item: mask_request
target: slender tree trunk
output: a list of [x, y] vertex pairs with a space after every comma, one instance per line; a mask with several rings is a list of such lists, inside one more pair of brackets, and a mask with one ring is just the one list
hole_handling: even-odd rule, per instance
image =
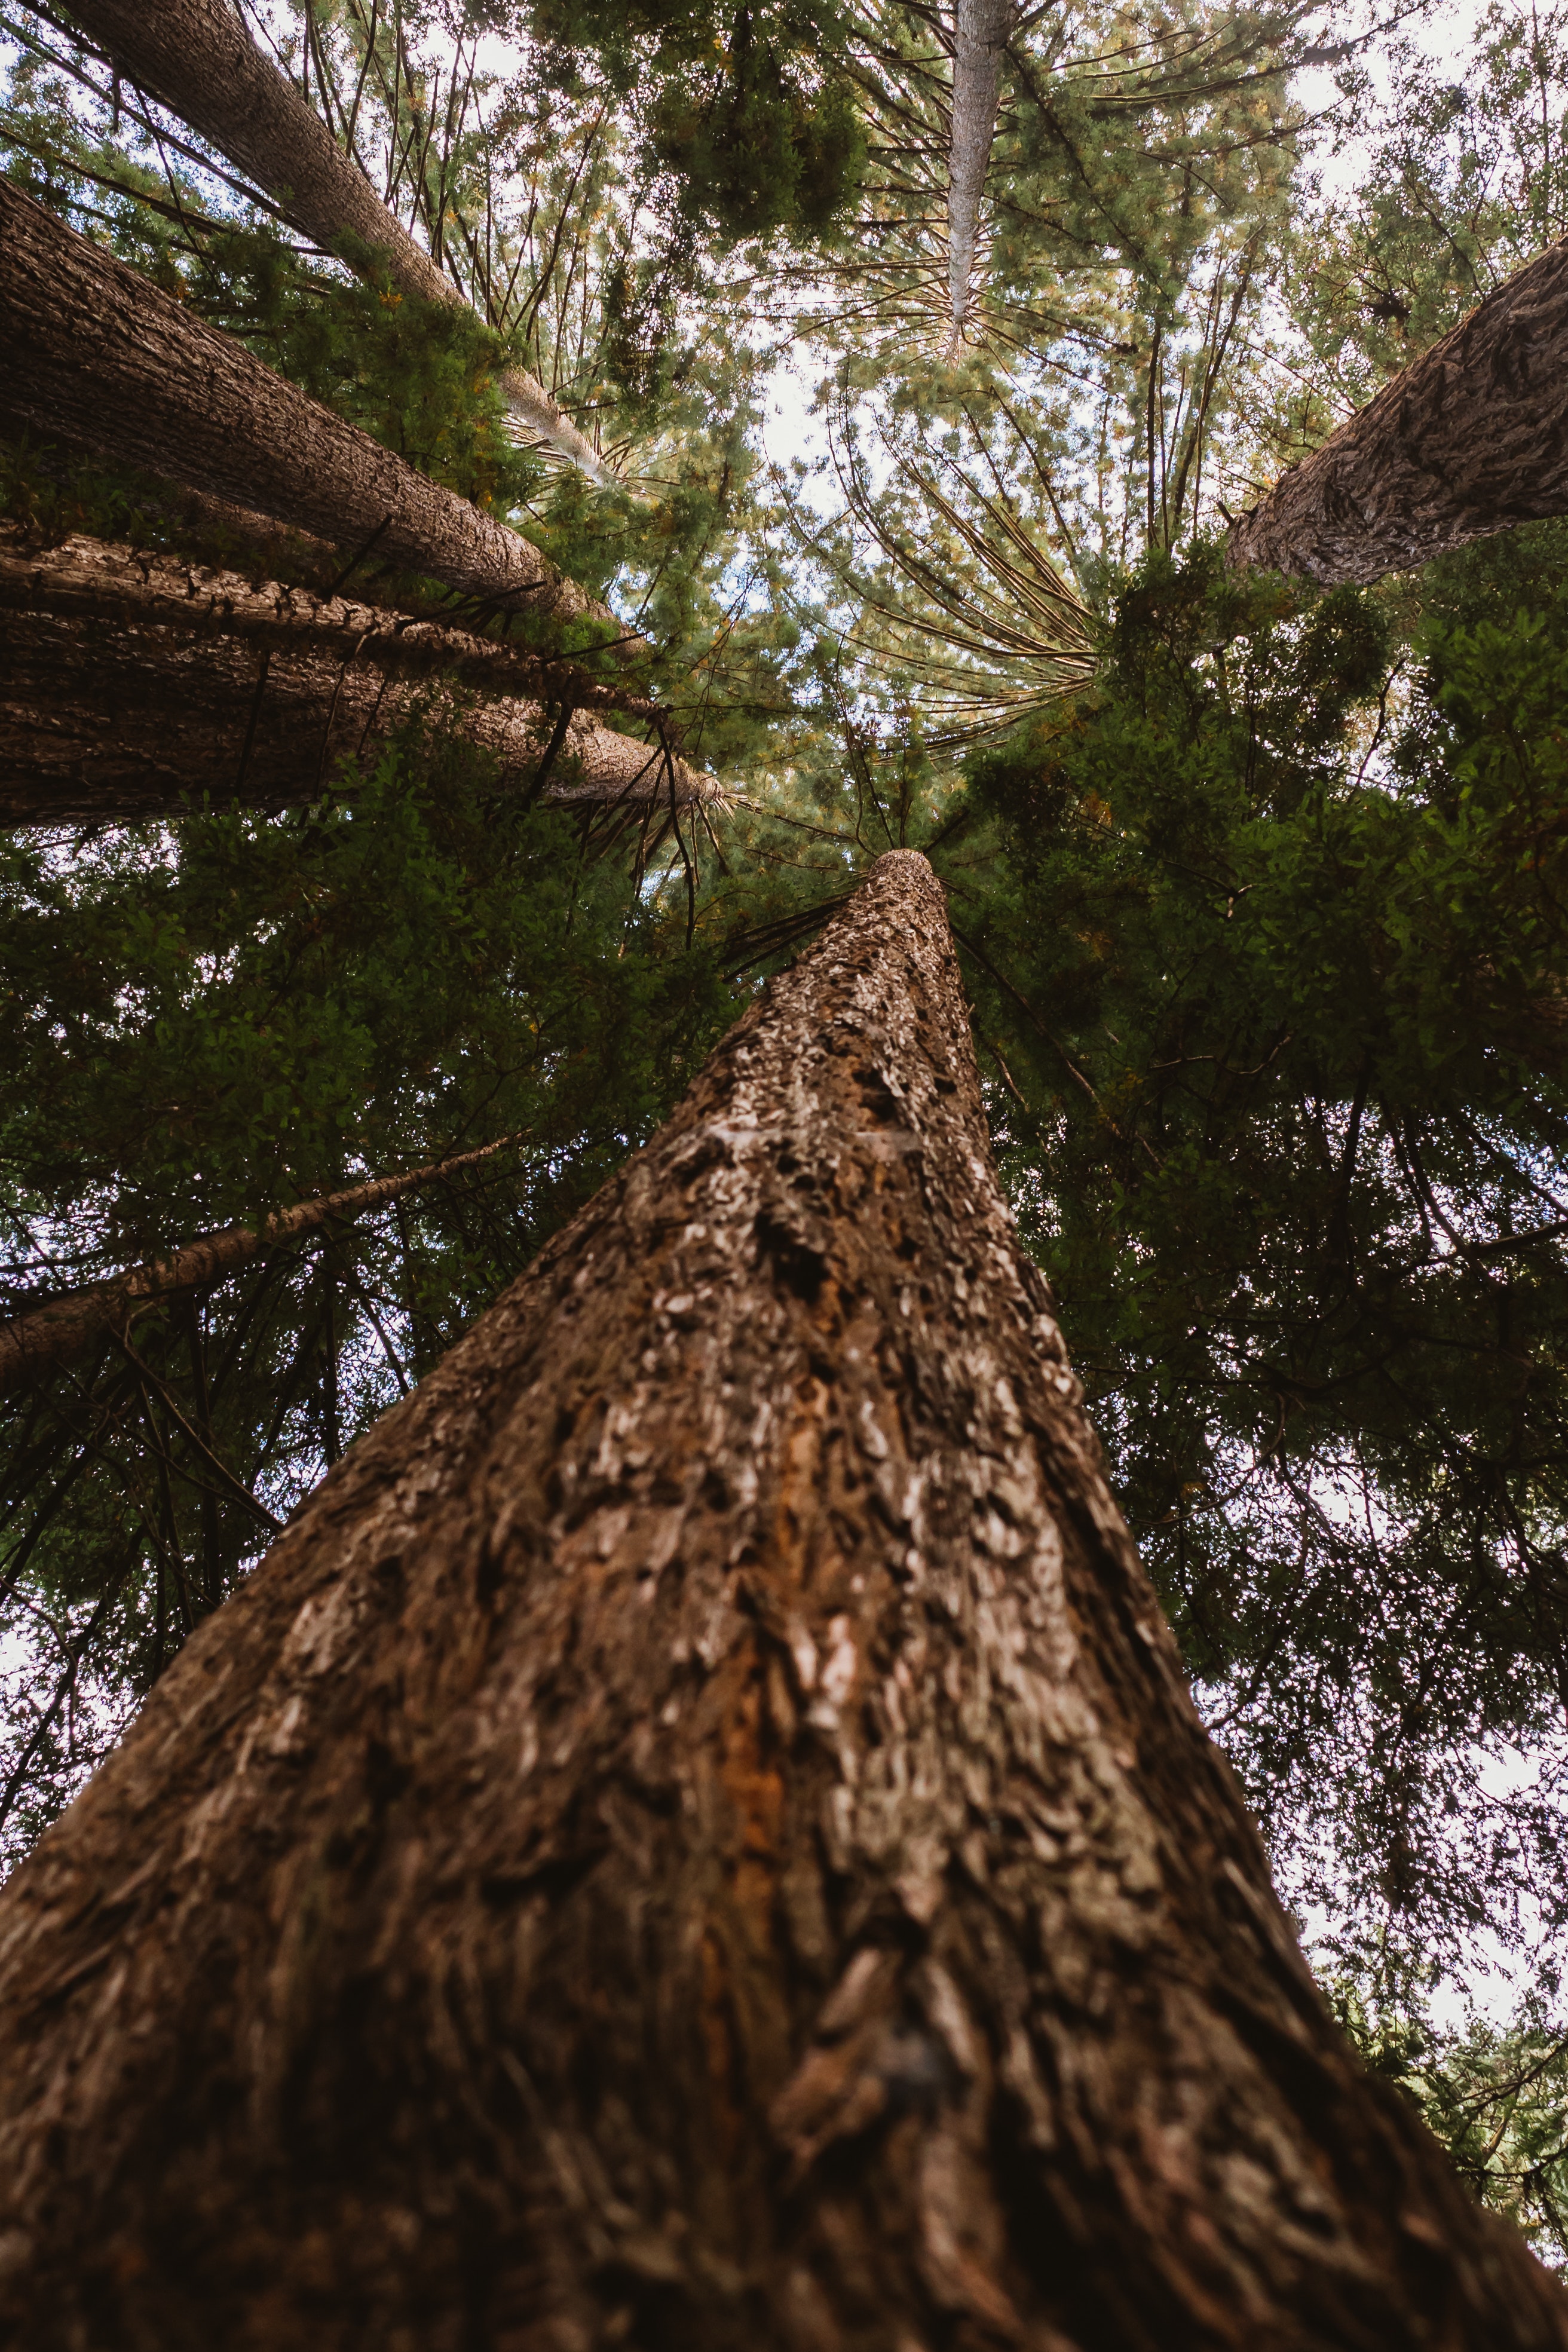
[[[236, 9], [219, 0], [74, 0], [71, 16], [117, 68], [194, 129], [278, 202], [292, 224], [329, 252], [336, 249], [344, 230], [384, 255], [395, 284], [410, 298], [449, 304], [462, 302], [463, 295], [375, 194], [368, 180], [278, 67], [259, 52]], [[524, 425], [553, 445], [596, 481], [614, 478], [602, 458], [531, 373], [513, 366], [500, 379], [510, 406]]]
[[[174, 813], [206, 800], [271, 809], [310, 798], [332, 779], [344, 757], [373, 762], [395, 730], [425, 713], [491, 755], [502, 792], [534, 789], [563, 703], [573, 714], [550, 761], [542, 796], [551, 801], [689, 804], [720, 798], [719, 784], [660, 745], [605, 728], [576, 706], [628, 708], [663, 726], [659, 707], [585, 680], [568, 665], [534, 660], [511, 647], [269, 582], [261, 583], [79, 537], [56, 550], [28, 549], [19, 534], [0, 525], [0, 824], [119, 822]], [[549, 703], [508, 692], [522, 683]]]
[[195, 1634], [117, 1754], [0, 1896], [0, 2334], [37, 2352], [224, 2351], [847, 2352], [1503, 2352], [1568, 2346], [1568, 2302], [1506, 2227], [1474, 2206], [1411, 2111], [1359, 2071], [1308, 1978], [1231, 1778], [1192, 1712], [1174, 1649], [1110, 1496], [1040, 1276], [1023, 1255], [996, 1185], [940, 887], [920, 856], [890, 853], [812, 953], [752, 1007], [676, 1114], [429, 1378], [330, 1475], [243, 1591]]
[[[437, 1180], [489, 1160], [521, 1139], [517, 1132], [486, 1145], [395, 1176], [376, 1179], [297, 1204], [268, 1218], [258, 1229], [235, 1225], [203, 1235], [163, 1256], [130, 1268], [117, 1276], [52, 1300], [0, 1324], [0, 1395], [24, 1388], [91, 1355], [108, 1334], [127, 1335], [137, 1318], [220, 1280], [241, 1266], [330, 1223], [347, 1223]], [[199, 1373], [199, 1339], [193, 1340], [193, 1357]]]
[[586, 616], [619, 625], [524, 540], [268, 370], [245, 348], [68, 228], [8, 183], [0, 179], [0, 406], [15, 418], [356, 551], [432, 578], [504, 610], [537, 611], [562, 624]]
[[981, 209], [999, 105], [1001, 54], [1022, 11], [1018, 0], [955, 0], [948, 208], [950, 335], [947, 358], [955, 360], [963, 345], [970, 309]]
[[1568, 512], [1568, 240], [1553, 246], [1484, 299], [1466, 320], [1393, 379], [1376, 397], [1301, 464], [1283, 475], [1260, 503], [1233, 526], [1226, 547], [1231, 564], [1301, 574], [1325, 585], [1368, 582], [1519, 523]]

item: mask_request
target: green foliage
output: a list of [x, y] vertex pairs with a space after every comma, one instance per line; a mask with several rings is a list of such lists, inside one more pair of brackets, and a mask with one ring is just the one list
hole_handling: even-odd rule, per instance
[[736, 12], [723, 67], [701, 78], [687, 73], [661, 91], [650, 115], [653, 149], [660, 163], [678, 177], [683, 206], [735, 237], [765, 237], [784, 227], [804, 238], [826, 235], [852, 193], [866, 147], [849, 90], [835, 84], [809, 95], [785, 76], [770, 32], [759, 33], [749, 8]]
[[1327, 1985], [1336, 2015], [1369, 2068], [1408, 2097], [1477, 2196], [1514, 2222], [1543, 2262], [1561, 2271], [1568, 2268], [1568, 2034], [1538, 1996], [1529, 1998], [1505, 2026], [1473, 2014], [1461, 2031], [1435, 2024], [1421, 1983], [1381, 1984], [1370, 1997], [1357, 1979], [1345, 1978]]
[[[452, 744], [389, 758], [346, 799], [279, 821], [226, 810], [184, 826], [174, 862], [160, 837], [122, 836], [69, 869], [23, 839], [6, 859], [3, 962], [13, 1009], [4, 1050], [7, 1153], [40, 1214], [56, 1217], [112, 1179], [118, 1190], [105, 1248], [122, 1256], [339, 1181], [346, 1157], [379, 1169], [424, 1154], [432, 1138], [462, 1133], [482, 1099], [505, 1128], [531, 1114], [527, 1075], [546, 1050], [614, 1104], [616, 1124], [637, 1132], [666, 1089], [631, 1055], [647, 955], [625, 956], [621, 926], [647, 927], [612, 875], [596, 866], [574, 884], [577, 846], [564, 818], [510, 801], [485, 802], [483, 772]], [[570, 1132], [575, 1087], [555, 1080], [551, 1089]], [[157, 1116], [128, 1166], [124, 1145], [154, 1106]]]
[[998, 1131], [1025, 1221], [1058, 1288], [1066, 1328], [1135, 1530], [1193, 1666], [1306, 1901], [1344, 1900], [1451, 1954], [1475, 1920], [1536, 1888], [1556, 1916], [1559, 1827], [1549, 1790], [1489, 1849], [1473, 1754], [1489, 1743], [1554, 1741], [1565, 1694], [1568, 1221], [1553, 1176], [1568, 1135], [1563, 970], [1568, 857], [1568, 772], [1556, 717], [1568, 686], [1568, 601], [1498, 621], [1434, 620], [1415, 680], [1393, 673], [1385, 623], [1371, 600], [1233, 580], [1203, 553], [1183, 567], [1154, 557], [1120, 602], [1110, 657], [1095, 690], [973, 768], [973, 789], [1002, 830], [1002, 869], [973, 933], [982, 1032], [1010, 1086]]
[[422, 302], [397, 292], [378, 256], [363, 250], [352, 253], [356, 273], [350, 278], [304, 268], [281, 236], [267, 227], [226, 227], [203, 241], [198, 267], [181, 284], [188, 298], [217, 323], [245, 340], [279, 373], [351, 419], [426, 474], [483, 506], [510, 509], [524, 505], [542, 479], [541, 461], [511, 442], [496, 379], [512, 354], [505, 339], [465, 305]]
[[[951, 427], [1003, 415], [1025, 422], [1030, 457], [1007, 466], [999, 491], [1027, 489], [1036, 468], [1047, 472], [1075, 537], [1085, 521], [1084, 477], [1094, 476], [1100, 509], [1161, 516], [1169, 541], [1191, 526], [1183, 498], [1196, 488], [1191, 440], [1213, 434], [1232, 394], [1237, 320], [1256, 321], [1268, 275], [1261, 257], [1288, 218], [1301, 116], [1289, 90], [1289, 62], [1301, 37], [1299, 9], [1190, 5], [1163, 10], [1088, 1], [1068, 10], [1025, 12], [1001, 60], [1001, 89], [970, 299], [955, 346], [946, 227], [953, 85], [948, 18], [919, 9], [885, 8], [860, 21], [851, 60], [868, 144], [853, 233], [820, 262], [766, 276], [755, 298], [771, 311], [789, 303], [793, 331], [843, 353], [862, 408], [935, 410]], [[1120, 539], [1120, 512], [1110, 526], [1111, 552], [1126, 561], [1135, 551]]]
[[852, 92], [835, 52], [847, 30], [847, 13], [833, 0], [644, 0], [611, 13], [582, 0], [547, 0], [530, 11], [536, 32], [555, 45], [563, 73], [580, 73], [585, 54], [593, 54], [622, 95], [638, 88], [650, 161], [674, 179], [678, 214], [730, 239], [768, 238], [783, 229], [800, 240], [827, 236], [854, 192], [866, 150]]

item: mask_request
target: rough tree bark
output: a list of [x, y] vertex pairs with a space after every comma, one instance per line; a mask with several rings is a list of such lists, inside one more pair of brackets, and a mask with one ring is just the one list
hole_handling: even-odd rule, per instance
[[[236, 9], [216, 0], [74, 0], [70, 14], [113, 66], [183, 120], [276, 200], [292, 223], [321, 247], [333, 252], [345, 229], [385, 256], [393, 281], [407, 297], [458, 304], [463, 295], [376, 195], [367, 178], [278, 67], [259, 52]], [[614, 479], [605, 463], [539, 382], [521, 366], [505, 370], [499, 380], [514, 415], [598, 481]]]
[[24, 1390], [90, 1356], [110, 1333], [126, 1337], [138, 1318], [221, 1279], [239, 1267], [331, 1223], [345, 1223], [425, 1186], [490, 1159], [522, 1139], [518, 1133], [391, 1177], [379, 1178], [294, 1205], [268, 1218], [259, 1228], [233, 1226], [210, 1233], [109, 1279], [48, 1301], [0, 1324], [0, 1395]]
[[940, 887], [923, 858], [892, 852], [822, 940], [741, 1020], [676, 1114], [431, 1376], [333, 1470], [244, 1590], [196, 1633], [121, 1749], [0, 1895], [0, 2333], [39, 2352], [225, 2351], [639, 2352], [1519, 2352], [1568, 2347], [1568, 2302], [1508, 2229], [1476, 2208], [1398, 2095], [1363, 2076], [1317, 1996], [1270, 1889], [1256, 1832], [1187, 1699], [1175, 1651], [1110, 1497], [1040, 1276], [1023, 1255], [996, 1184]]
[[[303, 530], [439, 582], [502, 609], [539, 612], [562, 624], [585, 616], [620, 625], [531, 544], [278, 376], [233, 339], [205, 323], [143, 278], [89, 243], [0, 179], [0, 411], [47, 433], [56, 433]], [[647, 649], [628, 637], [621, 650]]]
[[950, 335], [947, 358], [955, 361], [963, 342], [971, 301], [982, 203], [999, 106], [1001, 55], [1023, 11], [1019, 0], [955, 0], [949, 164], [948, 217]]
[[1528, 521], [1568, 512], [1568, 240], [1553, 246], [1489, 295], [1456, 328], [1393, 379], [1373, 401], [1276, 485], [1230, 531], [1226, 553], [1232, 565], [1299, 573], [1324, 585], [1370, 582], [1478, 538]]
[[[333, 778], [344, 756], [373, 762], [395, 730], [420, 715], [455, 730], [493, 757], [500, 791], [532, 790], [565, 704], [573, 713], [549, 762], [542, 796], [554, 803], [675, 803], [678, 809], [721, 798], [720, 784], [672, 751], [600, 725], [584, 711], [609, 706], [663, 723], [658, 705], [585, 679], [568, 664], [540, 661], [504, 645], [336, 599], [79, 537], [56, 549], [29, 548], [21, 533], [0, 523], [0, 824], [115, 822], [166, 814], [207, 800], [271, 809], [310, 798]], [[518, 686], [549, 700], [519, 698]]]
[[448, 622], [269, 578], [259, 563], [266, 554], [331, 553], [322, 543], [281, 532], [249, 562], [254, 538], [271, 530], [263, 519], [193, 493], [180, 503], [192, 527], [224, 527], [246, 534], [246, 572], [78, 533], [51, 543], [26, 526], [0, 519], [0, 613], [35, 612], [101, 623], [168, 621], [210, 635], [234, 635], [259, 646], [303, 648], [356, 659], [402, 677], [444, 676], [487, 694], [525, 695], [674, 726], [671, 709], [629, 687], [598, 680], [571, 659], [531, 653], [513, 642], [475, 635]]

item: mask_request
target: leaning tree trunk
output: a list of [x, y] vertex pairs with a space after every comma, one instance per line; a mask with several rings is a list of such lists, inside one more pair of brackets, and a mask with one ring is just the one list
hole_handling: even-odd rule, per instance
[[0, 410], [46, 433], [61, 433], [87, 446], [392, 564], [435, 579], [501, 610], [537, 612], [560, 624], [590, 616], [618, 630], [618, 624], [527, 541], [271, 372], [240, 344], [89, 242], [0, 178]]
[[139, 1319], [226, 1278], [228, 1275], [328, 1225], [342, 1225], [416, 1191], [491, 1159], [523, 1139], [521, 1130], [468, 1151], [305, 1201], [271, 1215], [256, 1227], [230, 1226], [206, 1234], [100, 1282], [54, 1298], [0, 1322], [0, 1395], [26, 1390], [92, 1356], [109, 1336], [124, 1339]]
[[1022, 11], [1017, 0], [955, 0], [949, 161], [948, 227], [950, 334], [947, 357], [955, 361], [963, 342], [971, 304], [981, 209], [999, 105], [1001, 54]]
[[1231, 1778], [1193, 1714], [1173, 1646], [1110, 1496], [1041, 1277], [1023, 1254], [996, 1185], [939, 885], [918, 855], [891, 853], [821, 942], [739, 1023], [675, 1115], [426, 1381], [333, 1470], [241, 1593], [196, 1633], [120, 1750], [0, 1896], [0, 2334], [37, 2352], [482, 2347], [484, 2352], [903, 2352], [1235, 2347], [1235, 2352], [1563, 2352], [1568, 2303], [1509, 2229], [1474, 2206], [1411, 2111], [1361, 2073], [1312, 1988]]
[[442, 676], [486, 695], [526, 696], [591, 710], [620, 712], [658, 726], [675, 727], [671, 709], [630, 688], [596, 678], [571, 658], [530, 652], [511, 640], [478, 636], [447, 622], [265, 576], [267, 556], [330, 557], [324, 543], [281, 532], [258, 549], [247, 525], [265, 534], [265, 520], [194, 493], [180, 500], [174, 520], [243, 540], [244, 572], [79, 533], [47, 543], [36, 530], [0, 519], [0, 614], [40, 613], [101, 625], [177, 625], [207, 636], [232, 636], [264, 649], [309, 649], [364, 663], [402, 678]]
[[[282, 72], [258, 49], [237, 10], [218, 0], [72, 0], [71, 16], [119, 70], [181, 118], [277, 200], [288, 219], [327, 251], [336, 251], [345, 231], [384, 256], [395, 286], [412, 299], [451, 304], [463, 301], [459, 290], [375, 194], [369, 181]], [[499, 381], [513, 414], [599, 482], [614, 478], [602, 458], [531, 373], [515, 365], [503, 371]]]
[[[173, 814], [208, 802], [270, 810], [310, 799], [335, 780], [344, 759], [372, 764], [396, 731], [416, 719], [451, 730], [489, 755], [499, 792], [539, 791], [551, 803], [686, 808], [721, 798], [721, 786], [664, 745], [610, 730], [578, 708], [629, 708], [666, 733], [659, 707], [586, 679], [570, 665], [536, 660], [509, 646], [389, 613], [77, 537], [57, 550], [28, 549], [20, 533], [0, 524], [0, 824], [125, 821]], [[548, 701], [516, 695], [522, 685]]]
[[1226, 546], [1233, 566], [1276, 569], [1329, 585], [1368, 582], [1519, 523], [1568, 513], [1568, 240], [1550, 248], [1483, 300], [1463, 322], [1387, 383], [1380, 394], [1234, 525]]

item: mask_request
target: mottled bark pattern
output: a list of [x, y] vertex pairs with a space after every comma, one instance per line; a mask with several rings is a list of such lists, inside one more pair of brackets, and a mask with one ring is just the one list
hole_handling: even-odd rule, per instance
[[119, 821], [173, 813], [205, 800], [270, 809], [308, 799], [334, 779], [344, 757], [373, 763], [396, 729], [421, 716], [455, 730], [494, 758], [498, 790], [531, 789], [555, 728], [552, 708], [506, 690], [523, 682], [573, 702], [574, 710], [542, 790], [552, 802], [691, 803], [719, 798], [718, 782], [652, 741], [605, 728], [575, 705], [654, 713], [658, 707], [489, 641], [348, 602], [78, 537], [53, 550], [29, 549], [17, 531], [0, 523], [0, 824]]
[[1506, 527], [1568, 512], [1568, 241], [1555, 245], [1491, 294], [1456, 329], [1393, 379], [1372, 402], [1300, 465], [1283, 476], [1263, 500], [1233, 527], [1226, 546], [1231, 564], [1303, 575], [1323, 585], [1367, 583]]
[[356, 551], [373, 545], [377, 559], [513, 610], [539, 611], [562, 623], [588, 614], [614, 623], [531, 544], [267, 369], [254, 355], [0, 180], [0, 413]]
[[1185, 1696], [1178, 1659], [1106, 1486], [1041, 1277], [1022, 1254], [996, 1185], [940, 887], [921, 857], [892, 853], [806, 958], [736, 1026], [674, 1116], [425, 1383], [334, 1469], [242, 1592], [196, 1633], [115, 1758], [0, 1897], [0, 2333], [39, 2352], [980, 2352], [983, 2347], [1563, 2352], [1568, 2305], [1510, 2232], [1473, 2207], [1408, 2111], [1360, 2075], [1315, 1994], [1269, 1887], [1256, 1833]]
[[[82, 28], [131, 79], [180, 117], [278, 202], [289, 219], [330, 253], [346, 229], [385, 256], [393, 281], [405, 295], [428, 301], [459, 302], [462, 294], [375, 194], [371, 184], [277, 66], [259, 52], [235, 7], [219, 0], [77, 0], [71, 13]], [[613, 478], [602, 459], [532, 374], [516, 366], [502, 372], [501, 386], [514, 415], [597, 480]]]
[[205, 1234], [173, 1250], [166, 1256], [132, 1266], [118, 1276], [47, 1302], [0, 1323], [0, 1394], [20, 1391], [90, 1356], [110, 1332], [124, 1338], [137, 1319], [179, 1297], [206, 1288], [244, 1265], [330, 1223], [341, 1226], [425, 1186], [486, 1161], [521, 1139], [516, 1133], [463, 1153], [297, 1203], [255, 1227], [233, 1226]]

